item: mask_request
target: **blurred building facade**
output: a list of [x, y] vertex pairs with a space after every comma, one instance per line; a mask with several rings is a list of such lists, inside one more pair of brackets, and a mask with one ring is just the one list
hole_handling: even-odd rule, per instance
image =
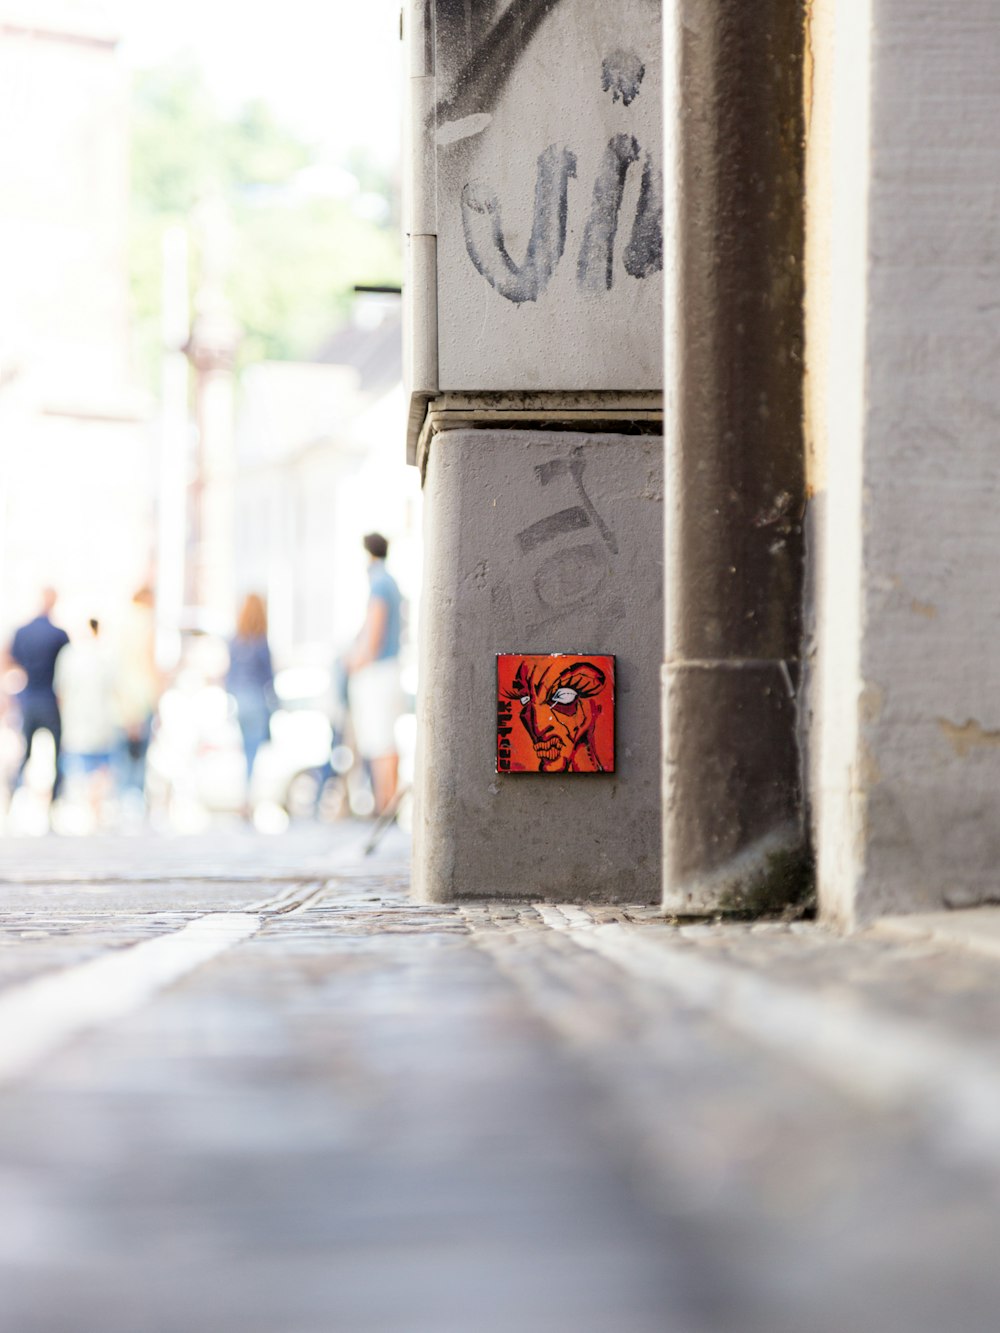
[[32, 610], [40, 584], [54, 583], [63, 595], [62, 615], [73, 618], [124, 608], [134, 588], [149, 576], [155, 551], [152, 537], [154, 441], [151, 406], [131, 379], [127, 277], [128, 179], [128, 79], [117, 53], [119, 35], [100, 5], [34, 0], [29, 4], [0, 3], [0, 97], [4, 126], [0, 142], [0, 620], [5, 631]]
[[401, 321], [397, 297], [358, 296], [353, 315], [319, 350], [316, 362], [261, 362], [241, 376], [235, 480], [235, 560], [237, 597], [253, 589], [267, 593], [272, 643], [281, 658], [327, 665], [353, 639], [363, 620], [367, 599], [366, 559], [360, 540], [367, 531], [382, 531], [391, 542], [389, 562], [407, 600], [411, 632], [415, 629], [421, 561], [420, 492], [418, 477], [398, 464], [398, 427], [405, 414], [402, 383]]
[[[251, 588], [268, 593], [278, 652], [329, 654], [357, 631], [366, 603], [362, 533], [377, 527], [394, 539], [393, 560], [414, 604], [419, 488], [410, 474], [390, 462], [402, 404], [399, 299], [360, 298], [356, 314], [308, 364], [267, 363], [236, 375], [240, 333], [225, 297], [232, 237], [222, 201], [209, 196], [185, 229], [173, 228], [164, 245], [164, 382], [160, 407], [137, 388], [131, 372], [128, 242], [129, 73], [119, 56], [120, 32], [108, 5], [80, 0], [3, 0], [0, 4], [0, 88], [5, 124], [0, 153], [0, 633], [31, 613], [41, 585], [54, 583], [62, 593], [61, 616], [74, 622], [90, 614], [113, 619], [142, 581], [157, 583], [165, 665], [176, 662], [178, 629], [208, 627], [228, 633], [239, 597]], [[188, 288], [189, 250], [199, 258], [193, 293]]]

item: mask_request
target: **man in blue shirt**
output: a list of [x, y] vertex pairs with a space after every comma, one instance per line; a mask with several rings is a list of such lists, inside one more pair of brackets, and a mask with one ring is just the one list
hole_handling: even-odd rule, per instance
[[43, 590], [40, 614], [15, 632], [9, 652], [10, 659], [25, 672], [26, 684], [18, 696], [25, 750], [14, 786], [20, 785], [25, 767], [30, 758], [35, 734], [41, 730], [49, 731], [54, 741], [56, 765], [52, 791], [53, 801], [58, 795], [60, 785], [61, 719], [54, 688], [54, 675], [57, 656], [70, 641], [66, 632], [52, 623], [51, 615], [57, 600], [57, 592], [50, 587]]
[[347, 661], [349, 675], [348, 694], [358, 751], [371, 768], [376, 814], [383, 813], [393, 800], [398, 780], [398, 756], [395, 737], [395, 724], [402, 711], [402, 697], [399, 676], [399, 657], [401, 633], [401, 597], [397, 584], [385, 568], [388, 540], [379, 533], [370, 533], [362, 540], [369, 557], [369, 599], [365, 621]]

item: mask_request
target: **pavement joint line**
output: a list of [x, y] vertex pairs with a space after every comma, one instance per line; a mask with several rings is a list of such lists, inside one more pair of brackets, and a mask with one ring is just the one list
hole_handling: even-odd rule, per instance
[[[16, 1080], [72, 1039], [134, 1011], [172, 983], [229, 948], [256, 935], [267, 921], [307, 911], [335, 887], [384, 878], [367, 868], [363, 874], [326, 875], [319, 879], [297, 879], [280, 893], [242, 909], [230, 909], [195, 916], [176, 929], [111, 949], [92, 959], [0, 989], [0, 1032], [5, 1033], [0, 1049], [0, 1085]], [[142, 915], [161, 916], [165, 909], [160, 908]]]
[[176, 931], [113, 950], [78, 965], [50, 973], [0, 993], [0, 1084], [13, 1082], [76, 1037], [124, 1017], [141, 1007], [160, 992], [198, 967], [258, 933], [263, 922], [259, 914], [243, 912], [218, 912], [201, 916]]
[[946, 1034], [937, 1036], [864, 1005], [856, 1007], [832, 996], [814, 995], [800, 987], [771, 982], [753, 971], [699, 957], [695, 945], [645, 941], [620, 924], [572, 923], [549, 903], [536, 906], [547, 927], [613, 962], [633, 978], [667, 989], [689, 1006], [807, 1070], [854, 1101], [880, 1112], [920, 1112], [933, 1142], [950, 1156], [986, 1162], [1000, 1170], [1000, 1077], [991, 1070], [989, 1052]]
[[[259, 911], [271, 916], [296, 914], [317, 904], [329, 893], [344, 886], [367, 887], [370, 881], [383, 886], [388, 876], [366, 874], [357, 876], [338, 874], [301, 881], [275, 897], [251, 905], [247, 910]], [[310, 890], [303, 896], [297, 896], [303, 890]]]
[[271, 913], [279, 911], [284, 904], [297, 901], [297, 896], [303, 890], [317, 882], [313, 880], [300, 878], [283, 891], [268, 898], [249, 904], [246, 910], [252, 912]]
[[[310, 891], [300, 898], [287, 900], [280, 906], [266, 914], [270, 917], [293, 915], [306, 910], [322, 899], [329, 890], [336, 885], [337, 881], [324, 880], [313, 884]], [[303, 885], [302, 888], [309, 888], [309, 885]]]

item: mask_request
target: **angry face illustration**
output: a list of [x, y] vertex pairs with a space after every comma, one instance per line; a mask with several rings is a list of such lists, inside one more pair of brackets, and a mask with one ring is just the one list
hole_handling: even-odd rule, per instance
[[543, 655], [507, 655], [498, 658], [500, 708], [497, 716], [509, 725], [499, 727], [498, 769], [502, 771], [554, 773], [596, 773], [613, 771], [614, 658], [609, 656]]

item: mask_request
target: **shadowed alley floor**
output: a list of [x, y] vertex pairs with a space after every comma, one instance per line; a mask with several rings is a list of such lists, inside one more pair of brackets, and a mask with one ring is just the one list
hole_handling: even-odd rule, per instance
[[1000, 976], [995, 962], [933, 942], [834, 937], [814, 926], [669, 926], [648, 909], [559, 909], [527, 904], [423, 907], [408, 901], [406, 843], [395, 833], [367, 860], [359, 852], [364, 830], [308, 828], [274, 840], [238, 833], [195, 839], [9, 840], [0, 846], [0, 1295], [5, 1333], [368, 1333], [821, 1333], [990, 1329], [1000, 1290], [992, 1255], [1000, 1172], [996, 1062]]

